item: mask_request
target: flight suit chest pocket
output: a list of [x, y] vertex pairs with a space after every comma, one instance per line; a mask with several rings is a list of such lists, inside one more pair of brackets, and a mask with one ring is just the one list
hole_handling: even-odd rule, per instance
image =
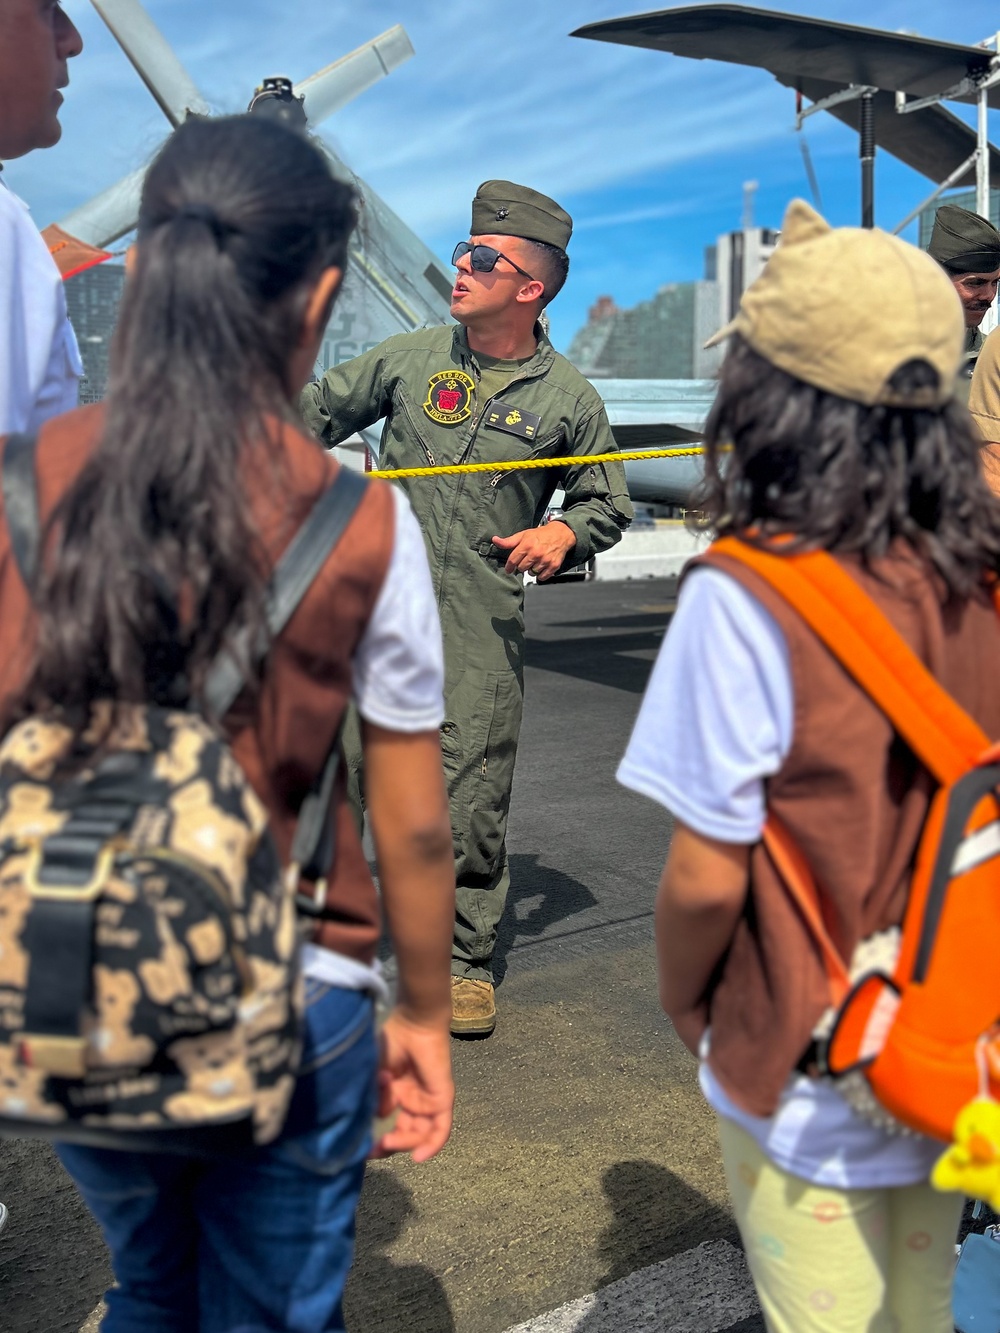
[[393, 462], [391, 466], [436, 466], [450, 461], [450, 456], [466, 436], [468, 425], [464, 419], [450, 424], [436, 424], [415, 401], [405, 387], [399, 384], [394, 400], [394, 417], [399, 426], [393, 433], [397, 438], [397, 445], [408, 455], [407, 462]]
[[[548, 456], [559, 456], [563, 438], [561, 428], [557, 427], [538, 441], [530, 441], [490, 429], [482, 431], [480, 452], [492, 461], [500, 463], [528, 462]], [[488, 478], [488, 503], [494, 506], [501, 494], [530, 485], [531, 490], [542, 489], [555, 477], [556, 469], [506, 467], [500, 468]]]

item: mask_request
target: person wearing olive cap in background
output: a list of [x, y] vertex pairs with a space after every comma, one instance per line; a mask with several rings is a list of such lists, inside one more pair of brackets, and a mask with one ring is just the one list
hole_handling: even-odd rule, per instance
[[987, 312], [995, 299], [1000, 278], [1000, 234], [989, 221], [961, 207], [945, 204], [937, 211], [928, 252], [947, 272], [963, 306], [966, 331], [963, 365], [956, 388], [960, 396], [967, 399], [971, 379], [985, 339], [979, 328]]
[[988, 336], [977, 359], [969, 392], [969, 409], [983, 442], [981, 457], [985, 476], [993, 492], [1000, 495], [1000, 337], [1000, 329], [995, 329]]
[[956, 395], [966, 401], [985, 443], [982, 458], [985, 474], [992, 488], [1000, 494], [1000, 444], [991, 443], [1000, 439], [1000, 344], [992, 334], [985, 340], [979, 328], [995, 297], [1000, 279], [1000, 234], [989, 221], [970, 211], [954, 205], [942, 205], [937, 212], [928, 253], [939, 262], [948, 274], [962, 303], [966, 328], [963, 362], [956, 385]]
[[[968, 393], [968, 406], [984, 443], [981, 457], [987, 480], [995, 493], [1000, 494], [1000, 340], [995, 329], [984, 341], [975, 329], [980, 345], [973, 355], [973, 365]], [[959, 220], [971, 234], [975, 226], [979, 236], [973, 243], [979, 247], [973, 257], [984, 271], [967, 276], [980, 281], [980, 296], [971, 311], [966, 304], [966, 322], [978, 312], [982, 319], [988, 304], [989, 291], [995, 292], [1000, 274], [1000, 235], [987, 221], [952, 206], [950, 212], [964, 215]], [[965, 297], [958, 281], [953, 279], [965, 305]], [[987, 266], [994, 263], [998, 271], [991, 271]], [[962, 263], [969, 262], [970, 256], [966, 255]], [[974, 291], [970, 287], [969, 295], [974, 297]], [[945, 208], [938, 212], [939, 220]], [[939, 234], [935, 225], [934, 237]]]
[[[452, 992], [453, 1034], [487, 1035], [496, 1022], [491, 960], [510, 881], [505, 834], [522, 709], [524, 652], [523, 573], [531, 572], [541, 581], [616, 544], [633, 516], [621, 463], [402, 480], [425, 535], [442, 622], [446, 671], [442, 751], [449, 785], [457, 880]], [[480, 186], [473, 202], [470, 237], [455, 247], [451, 313], [458, 323], [391, 337], [374, 349], [329, 371], [302, 393], [303, 418], [328, 447], [385, 417], [379, 461], [384, 469], [615, 452], [616, 445], [598, 392], [549, 344], [538, 317], [566, 280], [572, 219], [555, 201], [525, 186], [495, 179]], [[553, 491], [561, 485], [566, 495], [562, 519], [541, 525]], [[344, 740], [349, 767], [356, 767], [356, 739]]]

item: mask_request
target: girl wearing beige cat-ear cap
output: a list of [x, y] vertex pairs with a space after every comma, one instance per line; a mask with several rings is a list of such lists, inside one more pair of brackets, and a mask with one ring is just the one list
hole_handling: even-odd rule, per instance
[[951, 283], [934, 259], [884, 232], [832, 228], [800, 200], [788, 209], [779, 246], [721, 338], [731, 340], [706, 431], [706, 479], [698, 507], [703, 524], [731, 540], [690, 565], [618, 779], [671, 811], [675, 829], [656, 904], [660, 997], [682, 1040], [700, 1060], [702, 1090], [716, 1113], [727, 1183], [770, 1333], [951, 1333], [951, 1282], [961, 1197], [935, 1193], [927, 1179], [944, 1145], [900, 1128], [866, 1091], [820, 1073], [831, 1013], [825, 960], [762, 837], [765, 822], [782, 824], [816, 881], [819, 914], [844, 971], [892, 965], [910, 890], [910, 866], [935, 784], [886, 718], [787, 601], [732, 550], [766, 551], [772, 566], [803, 550], [829, 554], [825, 569], [867, 597], [989, 736], [1000, 736], [1000, 625], [987, 585], [1000, 571], [1000, 506], [981, 477], [975, 432], [952, 394], [963, 347], [963, 312]]

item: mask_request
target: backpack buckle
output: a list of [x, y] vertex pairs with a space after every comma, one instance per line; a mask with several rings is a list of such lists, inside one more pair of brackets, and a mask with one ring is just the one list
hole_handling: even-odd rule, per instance
[[327, 877], [321, 877], [314, 882], [312, 895], [301, 891], [301, 865], [297, 862], [291, 862], [286, 873], [286, 889], [292, 893], [297, 911], [306, 916], [317, 918], [325, 914], [329, 883]]
[[89, 878], [82, 884], [44, 882], [41, 878], [44, 866], [44, 842], [38, 841], [30, 848], [24, 874], [24, 883], [31, 897], [36, 900], [70, 903], [82, 903], [95, 901], [100, 895], [111, 875], [117, 850], [110, 843], [102, 846], [96, 858], [93, 871]]
[[30, 1068], [41, 1070], [54, 1077], [67, 1079], [82, 1078], [87, 1074], [87, 1041], [80, 1037], [65, 1037], [42, 1034], [21, 1033], [14, 1036], [14, 1045], [22, 1064]]
[[809, 1043], [794, 1067], [796, 1071], [813, 1079], [829, 1075], [828, 1055], [829, 1045], [828, 1039], [813, 1037]]

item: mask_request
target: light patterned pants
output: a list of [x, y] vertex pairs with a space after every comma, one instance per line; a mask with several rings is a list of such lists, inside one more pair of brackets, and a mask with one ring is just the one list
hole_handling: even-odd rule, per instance
[[764, 1155], [749, 1134], [733, 1122], [721, 1117], [717, 1120], [728, 1184], [748, 1261], [770, 1333], [952, 1333], [951, 1288], [955, 1262], [954, 1248], [963, 1200], [958, 1194], [942, 1194], [923, 1184], [906, 1187], [844, 1190], [815, 1186], [780, 1169]]

